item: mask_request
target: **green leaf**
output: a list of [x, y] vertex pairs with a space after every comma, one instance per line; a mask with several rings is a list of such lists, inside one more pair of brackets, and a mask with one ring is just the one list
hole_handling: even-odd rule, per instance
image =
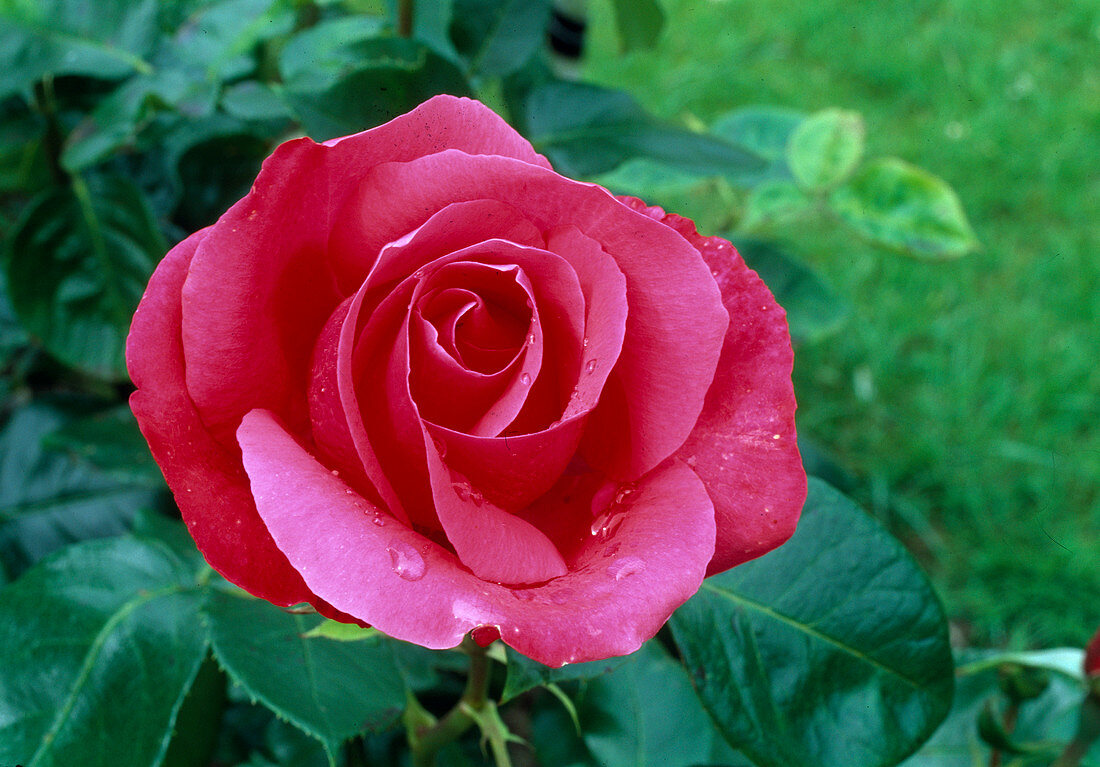
[[815, 342], [835, 331], [849, 316], [850, 306], [827, 286], [818, 273], [772, 244], [753, 239], [730, 237], [732, 241], [748, 265], [757, 272], [787, 313], [787, 319], [792, 337], [797, 341]]
[[378, 630], [372, 627], [365, 628], [358, 625], [332, 620], [324, 620], [303, 635], [307, 638], [322, 638], [344, 642], [354, 642], [376, 638], [379, 634]]
[[787, 162], [786, 150], [789, 140], [805, 117], [803, 113], [795, 110], [777, 107], [759, 106], [738, 109], [725, 114], [717, 119], [710, 129], [712, 133], [752, 152], [764, 159], [767, 165], [758, 175], [745, 177], [742, 182], [751, 185], [770, 179], [790, 181], [793, 177]]
[[974, 674], [1006, 664], [1013, 664], [1040, 670], [1051, 671], [1080, 682], [1084, 682], [1084, 651], [1078, 648], [1055, 648], [1046, 650], [1028, 651], [993, 651], [987, 652], [963, 665], [958, 668], [959, 674]]
[[295, 80], [295, 88], [287, 87], [282, 94], [311, 138], [319, 141], [358, 132], [382, 123], [410, 110], [428, 98], [439, 93], [470, 95], [469, 86], [462, 74], [453, 64], [419, 43], [406, 39], [389, 38], [365, 41], [357, 46], [360, 67], [342, 77], [325, 90], [299, 89], [302, 79]]
[[748, 197], [740, 224], [741, 229], [748, 232], [764, 231], [781, 224], [787, 223], [807, 215], [812, 210], [813, 200], [797, 185], [788, 181], [770, 180], [761, 183], [753, 188]]
[[253, 72], [257, 62], [253, 52], [260, 43], [290, 33], [295, 21], [294, 4], [283, 0], [222, 0], [209, 4], [182, 26], [168, 44], [163, 55], [164, 65], [184, 68], [195, 79], [205, 79], [217, 83], [239, 79]]
[[98, 377], [113, 380], [125, 380], [124, 344], [130, 321], [156, 261], [167, 249], [138, 187], [121, 176], [91, 177], [87, 183], [75, 177], [72, 188], [58, 188], [40, 195], [30, 205], [5, 242], [4, 260], [12, 305], [27, 330], [39, 337], [48, 351], [63, 362]]
[[560, 668], [550, 668], [527, 657], [508, 647], [507, 652], [507, 675], [504, 689], [501, 695], [501, 703], [505, 703], [515, 697], [536, 687], [568, 681], [593, 678], [612, 671], [624, 662], [622, 658], [612, 658], [604, 660], [573, 664], [569, 664]]
[[685, 767], [703, 764], [744, 765], [745, 761], [725, 743], [694, 692], [686, 671], [655, 641], [651, 641], [614, 672], [591, 681], [577, 705], [586, 746], [601, 767]]
[[377, 56], [373, 49], [383, 27], [379, 19], [362, 16], [353, 16], [326, 20], [293, 36], [280, 54], [279, 67], [284, 85], [291, 90], [305, 92], [325, 90], [363, 66], [365, 57]]
[[551, 6], [550, 0], [453, 0], [451, 36], [456, 48], [466, 62], [466, 73], [472, 77], [499, 77], [518, 71], [543, 44]]
[[221, 730], [220, 724], [227, 704], [227, 679], [212, 656], [208, 653], [177, 713], [173, 735], [161, 767], [209, 767]]
[[65, 452], [77, 459], [84, 461], [108, 476], [136, 484], [159, 488], [165, 486], [161, 472], [151, 455], [147, 444], [128, 405], [120, 405], [115, 407], [71, 420], [46, 436], [43, 443], [47, 449]]
[[767, 555], [704, 581], [701, 591], [673, 615], [670, 626], [702, 700], [727, 739], [761, 767], [792, 765], [886, 767], [912, 753], [936, 729], [951, 705], [953, 669], [943, 608], [923, 573], [902, 546], [853, 503], [822, 482], [812, 479], [799, 527], [790, 541]]
[[70, 172], [77, 173], [103, 160], [121, 147], [135, 144], [140, 131], [161, 109], [180, 108], [194, 117], [213, 110], [216, 94], [213, 84], [181, 70], [167, 69], [129, 79], [99, 103], [95, 108], [67, 137], [61, 159], [62, 165]]
[[846, 183], [836, 189], [828, 199], [830, 207], [842, 221], [860, 235], [875, 243], [911, 256], [928, 259], [946, 259], [959, 257], [975, 249], [978, 245], [957, 195], [945, 182], [928, 172], [895, 158], [881, 158], [867, 163]]
[[223, 92], [221, 103], [223, 109], [230, 115], [242, 120], [283, 120], [292, 118], [289, 110], [275, 90], [269, 85], [253, 80], [248, 80], [228, 86]]
[[613, 0], [612, 4], [614, 9], [616, 26], [623, 51], [651, 48], [655, 46], [665, 22], [664, 13], [658, 0]]
[[396, 721], [405, 705], [404, 685], [390, 645], [383, 637], [352, 643], [305, 637], [323, 619], [319, 616], [288, 613], [259, 600], [213, 591], [205, 610], [211, 627], [213, 648], [221, 666], [252, 696], [281, 716], [322, 742], [334, 759], [343, 741], [365, 730], [387, 726]]
[[855, 169], [863, 155], [865, 130], [862, 118], [858, 113], [833, 109], [828, 109], [813, 114], [801, 123], [791, 136], [787, 149], [788, 163], [796, 179], [805, 187], [811, 190], [821, 190], [829, 188], [845, 180]]
[[[983, 708], [989, 701], [1000, 700], [1004, 706], [998, 669], [1006, 656], [1027, 656], [1031, 653], [1006, 653], [1002, 651], [966, 650], [958, 656], [958, 679], [954, 703], [948, 718], [915, 755], [902, 763], [903, 767], [986, 767], [990, 762], [990, 751], [979, 735], [977, 723]], [[1039, 751], [1007, 763], [1015, 767], [1048, 767], [1074, 734], [1084, 691], [1081, 683], [1060, 672], [1053, 675], [1047, 688], [1038, 697], [1022, 703], [1012, 735], [1012, 742], [1030, 747], [1043, 746]], [[1053, 670], [1062, 663], [1042, 650], [1035, 660], [1037, 667]], [[1081, 767], [1100, 767], [1100, 742], [1087, 753]]]
[[98, 0], [93, 8], [80, 0], [0, 0], [0, 71], [5, 72], [0, 84], [0, 100], [26, 89], [46, 76], [81, 75], [108, 80], [118, 80], [135, 73], [152, 73], [152, 65], [146, 60], [153, 50], [158, 32], [158, 0]]
[[581, 83], [551, 82], [535, 89], [526, 100], [526, 120], [532, 142], [538, 150], [547, 154], [557, 170], [569, 176], [591, 176], [609, 171], [632, 158], [641, 157], [657, 160], [675, 168], [706, 175], [721, 175], [732, 178], [762, 170], [766, 164], [760, 157], [723, 139], [659, 121], [650, 115], [626, 93]]
[[0, 563], [12, 574], [17, 574], [50, 552], [67, 544], [92, 537], [117, 535], [124, 532], [135, 509], [154, 504], [158, 493], [143, 482], [126, 481], [97, 470], [86, 462], [66, 453], [47, 450], [43, 440], [64, 426], [71, 416], [65, 409], [37, 402], [17, 410], [0, 434]]
[[207, 640], [199, 612], [201, 597], [189, 570], [163, 547], [124, 538], [80, 543], [49, 558], [0, 591], [0, 739], [0, 764], [20, 764], [30, 767], [80, 765], [84, 767], [147, 767], [159, 764], [171, 738], [176, 714], [206, 654]]

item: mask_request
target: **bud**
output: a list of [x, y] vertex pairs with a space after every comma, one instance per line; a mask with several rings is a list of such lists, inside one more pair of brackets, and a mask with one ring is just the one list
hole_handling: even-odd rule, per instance
[[1084, 672], [1086, 677], [1090, 680], [1096, 678], [1100, 678], [1100, 630], [1098, 630], [1086, 647], [1084, 662]]

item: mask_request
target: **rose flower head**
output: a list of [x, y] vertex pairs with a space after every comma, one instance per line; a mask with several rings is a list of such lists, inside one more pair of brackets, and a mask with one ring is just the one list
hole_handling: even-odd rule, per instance
[[252, 594], [283, 606], [306, 602], [328, 617], [372, 625], [388, 635], [432, 648], [452, 648], [474, 629], [550, 666], [604, 658], [637, 650], [710, 575], [765, 553], [790, 537], [806, 495], [806, 479], [796, 444], [791, 345], [784, 312], [728, 241], [698, 235], [691, 221], [558, 175], [506, 122], [477, 101], [440, 96], [378, 128], [320, 144], [304, 138], [283, 143], [267, 160], [248, 194], [212, 225], [177, 244], [158, 266], [136, 313], [127, 344], [133, 410], [199, 548], [213, 568]]

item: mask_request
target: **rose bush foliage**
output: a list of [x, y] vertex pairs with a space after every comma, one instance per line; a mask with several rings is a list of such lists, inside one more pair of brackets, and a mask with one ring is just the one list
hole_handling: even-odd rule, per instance
[[497, 637], [532, 658], [553, 666], [633, 652], [711, 575], [771, 550], [792, 533], [807, 489], [795, 435], [791, 346], [783, 310], [727, 241], [698, 235], [691, 221], [561, 176], [506, 123], [476, 101], [440, 96], [377, 129], [319, 144], [305, 138], [284, 143], [266, 161], [250, 192], [214, 224], [177, 244], [159, 265], [135, 316], [127, 347], [134, 413], [178, 501], [188, 528], [211, 565], [236, 584], [281, 606], [307, 602], [329, 617], [370, 624], [395, 637], [433, 648], [453, 647], [472, 629], [481, 640]]

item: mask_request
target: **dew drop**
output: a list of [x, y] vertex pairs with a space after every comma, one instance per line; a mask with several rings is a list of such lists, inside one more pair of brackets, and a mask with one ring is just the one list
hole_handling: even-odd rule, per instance
[[468, 483], [462, 482], [452, 484], [453, 489], [458, 497], [463, 501], [467, 501], [471, 499], [473, 488]]
[[645, 570], [646, 564], [643, 560], [632, 556], [626, 556], [608, 565], [606, 571], [608, 575], [613, 577], [616, 581], [621, 580], [631, 575], [637, 574]]
[[698, 460], [695, 455], [690, 455], [685, 461], [688, 467], [693, 468], [697, 465]]
[[615, 496], [614, 501], [615, 504], [623, 504], [628, 496], [634, 492], [634, 486], [628, 483], [620, 486]]
[[582, 340], [582, 347], [586, 349], [589, 345], [589, 338], [585, 336]]
[[425, 268], [421, 267], [414, 271], [412, 276], [416, 279], [420, 279], [424, 277], [426, 272]]
[[528, 345], [534, 345], [536, 342], [536, 334], [532, 332], [527, 335], [526, 340]]
[[613, 509], [602, 514], [594, 520], [590, 528], [590, 533], [599, 540], [604, 540], [611, 536], [618, 528], [622, 522], [622, 514], [615, 510]]
[[375, 515], [371, 520], [374, 525], [379, 527], [383, 527], [386, 523], [383, 517], [379, 515]]
[[423, 577], [426, 569], [425, 561], [419, 553], [409, 544], [403, 541], [395, 540], [386, 548], [390, 556], [392, 569], [401, 578], [408, 581], [417, 581]]
[[526, 386], [531, 385], [531, 376], [527, 372], [523, 372], [519, 378], [520, 383]]
[[595, 372], [597, 365], [597, 360], [594, 358], [588, 361], [585, 366], [585, 369], [588, 374], [591, 374]]

